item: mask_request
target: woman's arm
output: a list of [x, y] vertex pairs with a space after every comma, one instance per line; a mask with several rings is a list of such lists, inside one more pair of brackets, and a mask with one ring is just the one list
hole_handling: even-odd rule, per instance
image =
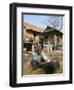
[[46, 61], [42, 62], [38, 62], [39, 65], [44, 65], [48, 63], [49, 62]]

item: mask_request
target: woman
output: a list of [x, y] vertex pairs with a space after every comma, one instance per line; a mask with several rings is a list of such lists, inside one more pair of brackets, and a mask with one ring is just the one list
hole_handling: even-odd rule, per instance
[[50, 63], [50, 61], [46, 55], [45, 56], [46, 50], [45, 46], [44, 48], [43, 46], [43, 50], [40, 43], [36, 43], [35, 48], [35, 53], [32, 54], [32, 63], [31, 61], [32, 67], [37, 67], [46, 65], [49, 61]]

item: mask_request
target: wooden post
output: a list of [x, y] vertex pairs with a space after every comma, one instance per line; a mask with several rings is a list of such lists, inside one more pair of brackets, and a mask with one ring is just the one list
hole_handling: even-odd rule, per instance
[[[54, 44], [56, 47], [57, 43], [57, 37], [58, 36], [54, 35]], [[56, 49], [56, 48], [55, 47], [55, 49]]]

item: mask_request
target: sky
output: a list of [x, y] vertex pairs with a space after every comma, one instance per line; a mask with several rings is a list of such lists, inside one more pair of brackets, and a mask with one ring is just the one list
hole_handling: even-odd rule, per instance
[[[56, 21], [60, 24], [59, 25], [57, 28], [58, 30], [61, 25], [62, 25], [63, 21], [63, 16], [60, 16], [58, 20], [58, 16], [48, 15], [36, 15], [32, 14], [34, 15], [30, 14], [23, 14], [23, 20], [24, 24], [25, 22], [36, 25], [43, 28], [44, 30], [47, 26], [48, 25], [52, 27], [52, 24], [50, 23], [54, 23], [52, 22]], [[63, 28], [62, 27], [61, 32], [63, 32]], [[50, 22], [49, 23], [49, 21], [50, 21]]]

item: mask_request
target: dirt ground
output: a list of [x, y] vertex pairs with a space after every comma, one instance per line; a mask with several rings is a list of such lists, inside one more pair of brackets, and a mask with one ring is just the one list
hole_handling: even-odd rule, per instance
[[[37, 68], [33, 69], [31, 65], [32, 55], [32, 54], [28, 52], [29, 53], [24, 54], [23, 52], [23, 75], [34, 75], [41, 74], [45, 74], [45, 73], [43, 69], [44, 68]], [[53, 60], [57, 60], [59, 63], [60, 67], [54, 72], [55, 74], [59, 73], [63, 73], [63, 51], [60, 51], [56, 50], [58, 51], [53, 51], [51, 55], [47, 55], [49, 56], [49, 59]]]

